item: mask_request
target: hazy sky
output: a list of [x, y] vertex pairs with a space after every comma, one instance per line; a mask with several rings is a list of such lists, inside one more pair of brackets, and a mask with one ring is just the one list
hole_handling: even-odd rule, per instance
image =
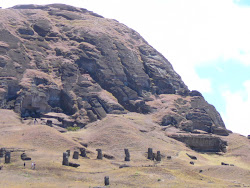
[[41, 4], [62, 3], [84, 8], [95, 12], [105, 17], [115, 19], [139, 32], [148, 42], [168, 59], [190, 89], [195, 89], [201, 91], [207, 101], [215, 106], [222, 116], [227, 128], [233, 131], [246, 135], [250, 134], [250, 26], [249, 22], [250, 14], [250, 0], [160, 0], [61, 0], [13, 0], [9, 1], [5, 0], [0, 0], [0, 6], [4, 8], [10, 7], [19, 4]]

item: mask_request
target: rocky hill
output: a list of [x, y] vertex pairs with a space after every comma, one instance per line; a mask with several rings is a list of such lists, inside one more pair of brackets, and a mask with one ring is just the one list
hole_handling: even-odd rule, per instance
[[[199, 91], [190, 91], [173, 68], [170, 62], [145, 41], [137, 32], [114, 20], [108, 19], [85, 9], [60, 4], [44, 5], [21, 5], [6, 9], [0, 9], [0, 180], [0, 187], [103, 187], [106, 175], [110, 178], [110, 187], [241, 187], [250, 187], [250, 140], [244, 136], [230, 132], [226, 128], [220, 115], [213, 106], [207, 103]], [[36, 167], [29, 168], [35, 161]]]
[[61, 4], [52, 4], [47, 6], [29, 5], [22, 5], [0, 10], [0, 108], [5, 109], [13, 109], [23, 117], [39, 117], [51, 112], [67, 114], [61, 126], [76, 126], [83, 127], [89, 123], [103, 118], [108, 114], [123, 114], [129, 112], [136, 112], [146, 114], [151, 113], [155, 115], [155, 122], [163, 126], [173, 125], [187, 131], [201, 130], [210, 133], [227, 134], [223, 121], [220, 115], [212, 105], [208, 104], [198, 91], [190, 91], [173, 68], [168, 60], [145, 41], [138, 33], [115, 20], [107, 19], [97, 14], [84, 9]]

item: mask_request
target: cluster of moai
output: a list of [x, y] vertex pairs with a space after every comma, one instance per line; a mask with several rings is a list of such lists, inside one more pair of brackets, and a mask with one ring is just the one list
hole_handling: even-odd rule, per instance
[[[67, 151], [63, 153], [63, 158], [62, 165], [76, 167], [81, 166], [78, 164], [69, 162], [70, 150], [67, 150]], [[147, 158], [151, 160], [161, 161], [161, 155], [160, 151], [157, 151], [157, 153], [153, 153], [153, 149], [152, 148], [148, 148], [148, 156]], [[124, 161], [130, 161], [130, 156], [129, 149], [124, 149], [125, 154], [125, 158]], [[97, 159], [102, 160], [103, 158], [102, 150], [100, 149], [96, 149], [97, 153]], [[80, 148], [80, 156], [87, 158], [86, 149], [84, 148]], [[104, 179], [104, 185], [106, 186], [110, 185], [109, 178], [109, 176], [105, 176]], [[78, 151], [74, 151], [72, 158], [74, 159], [78, 159], [79, 157], [79, 153]], [[171, 156], [168, 156], [168, 159], [171, 159]]]
[[11, 157], [11, 152], [7, 150], [4, 148], [0, 148], [0, 158], [6, 157], [5, 158], [5, 163], [10, 163]]
[[161, 155], [160, 151], [157, 151], [157, 153], [153, 153], [153, 149], [152, 148], [148, 148], [148, 157], [146, 157], [150, 160], [151, 160], [161, 161]]
[[[81, 166], [78, 164], [69, 162], [70, 152], [70, 150], [67, 150], [67, 151], [63, 153], [63, 158], [62, 165], [76, 167]], [[155, 160], [159, 162], [161, 161], [161, 155], [160, 151], [157, 151], [157, 153], [153, 153], [153, 149], [152, 148], [148, 148], [148, 157], [146, 157], [150, 160]], [[125, 154], [125, 158], [124, 161], [130, 161], [130, 154], [129, 149], [124, 149]], [[80, 156], [86, 158], [87, 158], [86, 148], [80, 148]], [[96, 149], [97, 153], [97, 159], [102, 160], [103, 158], [102, 150], [100, 149]], [[73, 159], [79, 159], [79, 153], [78, 151], [74, 151], [72, 158]], [[169, 159], [171, 159], [171, 156], [166, 157]]]
[[[0, 158], [4, 158], [3, 157], [5, 158], [5, 163], [7, 164], [11, 162], [11, 151], [10, 151], [5, 148], [0, 148]], [[22, 160], [31, 160], [31, 158], [27, 156], [27, 155], [26, 153], [22, 153], [20, 157], [21, 157]]]
[[[62, 165], [75, 167], [79, 167], [81, 165], [76, 163], [70, 162], [69, 163], [70, 151], [71, 150], [67, 150], [67, 151], [63, 153], [63, 158]], [[73, 156], [72, 158], [74, 159], [78, 159], [79, 157], [79, 153], [78, 151], [74, 151]]]

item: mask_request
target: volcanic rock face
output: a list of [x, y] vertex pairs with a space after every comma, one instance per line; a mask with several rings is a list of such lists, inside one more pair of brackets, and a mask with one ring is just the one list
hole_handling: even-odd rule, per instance
[[84, 126], [89, 122], [104, 118], [109, 113], [124, 113], [131, 111], [142, 113], [157, 113], [162, 110], [153, 104], [162, 96], [169, 97], [170, 103], [175, 106], [175, 110], [168, 111], [161, 117], [162, 125], [173, 125], [188, 131], [199, 129], [211, 133], [211, 127], [218, 127], [225, 128], [223, 121], [215, 108], [207, 103], [198, 91], [189, 91], [179, 75], [175, 72], [168, 60], [148, 44], [137, 32], [114, 20], [106, 19], [99, 15], [87, 10], [60, 4], [54, 4], [45, 6], [29, 5], [22, 5], [0, 10], [0, 108], [13, 109], [24, 117], [29, 116], [36, 117], [49, 112], [64, 113], [71, 117], [78, 126]]
[[227, 141], [224, 141], [218, 137], [213, 136], [201, 135], [194, 136], [192, 135], [172, 135], [170, 137], [182, 142], [183, 142], [192, 149], [201, 152], [226, 152]]

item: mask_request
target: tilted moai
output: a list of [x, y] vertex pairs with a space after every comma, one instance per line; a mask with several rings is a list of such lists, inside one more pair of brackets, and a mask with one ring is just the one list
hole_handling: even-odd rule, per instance
[[98, 151], [97, 159], [98, 159], [102, 160], [103, 156], [102, 154], [102, 150], [100, 149], [96, 149], [97, 153]]
[[70, 150], [66, 150], [67, 154], [68, 152], [68, 158], [70, 155]]
[[130, 154], [128, 149], [124, 149], [125, 153], [125, 161], [130, 161]]
[[153, 160], [154, 160], [153, 149], [152, 148], [148, 148], [148, 159]]
[[80, 156], [85, 157], [87, 157], [86, 153], [86, 149], [84, 148], [80, 148], [80, 153], [81, 151]]
[[5, 156], [5, 163], [10, 163], [11, 155], [10, 151], [6, 151]]
[[69, 162], [69, 166], [75, 167], [76, 168], [80, 166], [80, 164]]
[[31, 160], [31, 158], [27, 156], [27, 154], [26, 153], [22, 153], [21, 155], [21, 159], [24, 160]]
[[109, 176], [105, 176], [104, 178], [104, 182], [105, 186], [108, 186], [109, 184]]
[[157, 161], [161, 161], [161, 156], [160, 151], [157, 151], [156, 160]]
[[67, 152], [64, 152], [63, 154], [63, 158], [62, 165], [69, 166], [69, 162], [68, 157], [69, 157]]
[[79, 157], [79, 152], [78, 151], [74, 151], [72, 159], [73, 158], [74, 159], [78, 159]]

